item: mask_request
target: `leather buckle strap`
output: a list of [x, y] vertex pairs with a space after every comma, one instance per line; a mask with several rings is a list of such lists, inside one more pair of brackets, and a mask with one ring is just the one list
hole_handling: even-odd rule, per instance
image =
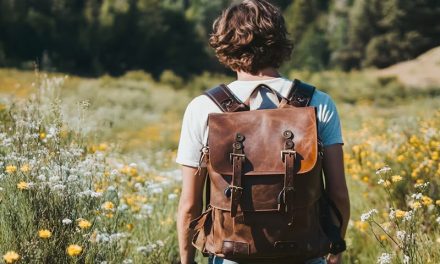
[[238, 206], [242, 195], [243, 189], [241, 186], [242, 166], [244, 162], [245, 157], [244, 154], [242, 155], [232, 155], [233, 159], [232, 160], [233, 165], [232, 184], [230, 185], [231, 193], [231, 207], [230, 209], [231, 217], [235, 217], [237, 213]]
[[281, 151], [281, 159], [285, 165], [284, 186], [278, 197], [278, 210], [287, 213], [289, 220], [288, 225], [293, 227], [293, 204], [295, 191], [293, 182], [294, 180], [294, 175], [296, 175], [295, 166], [296, 156], [296, 152], [294, 149], [294, 144], [293, 140], [294, 136], [291, 130], [287, 130], [282, 134], [285, 139], [285, 149]]
[[235, 217], [237, 214], [238, 208], [241, 198], [243, 191], [241, 180], [242, 176], [243, 166], [245, 159], [245, 155], [243, 152], [243, 145], [244, 137], [241, 133], [237, 133], [235, 138], [235, 142], [233, 144], [233, 152], [229, 154], [233, 167], [231, 183], [230, 187], [231, 194], [230, 211], [231, 217]]
[[309, 105], [313, 95], [316, 88], [313, 86], [303, 82], [297, 79], [294, 79], [293, 83], [287, 96], [288, 101], [289, 99], [289, 104], [298, 107], [304, 107]]
[[247, 106], [242, 102], [235, 96], [234, 95], [226, 85], [222, 84], [218, 86], [210, 89], [204, 92], [204, 94], [208, 96], [223, 112], [232, 112], [245, 111], [249, 110], [249, 107]]
[[282, 190], [283, 196], [283, 205], [284, 212], [286, 212], [289, 218], [288, 226], [292, 226], [293, 224], [293, 206], [294, 196], [295, 192], [293, 182], [295, 173], [294, 169], [296, 154], [292, 155], [291, 153], [297, 153], [288, 151], [288, 155], [284, 155], [285, 170], [284, 185], [283, 192]]
[[234, 153], [230, 153], [230, 162], [233, 163], [233, 161], [234, 157], [245, 158], [245, 155], [244, 154]]
[[285, 160], [285, 156], [287, 155], [291, 156], [289, 155], [293, 155], [296, 159], [296, 151], [294, 150], [281, 150], [281, 158], [284, 164]]

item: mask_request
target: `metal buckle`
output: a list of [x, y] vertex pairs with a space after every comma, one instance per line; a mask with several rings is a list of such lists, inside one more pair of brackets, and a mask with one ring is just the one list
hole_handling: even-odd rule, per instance
[[210, 153], [209, 152], [209, 146], [203, 146], [201, 150], [199, 151], [202, 152], [204, 154]]
[[285, 161], [285, 156], [286, 154], [290, 155], [294, 155], [292, 156], [296, 157], [296, 151], [294, 150], [281, 150], [281, 158], [284, 163]]
[[245, 158], [245, 154], [234, 153], [230, 153], [230, 163], [233, 163], [233, 157], [236, 156], [244, 159]]
[[243, 188], [238, 186], [230, 185], [229, 188], [236, 191], [242, 191], [243, 189]]
[[241, 196], [243, 192], [243, 188], [238, 186], [231, 185], [228, 187], [231, 191], [231, 197], [235, 196], [234, 197], [234, 199], [240, 199]]
[[227, 99], [221, 102], [221, 105], [228, 110], [229, 110], [229, 109], [233, 103], [233, 100], [230, 98]]

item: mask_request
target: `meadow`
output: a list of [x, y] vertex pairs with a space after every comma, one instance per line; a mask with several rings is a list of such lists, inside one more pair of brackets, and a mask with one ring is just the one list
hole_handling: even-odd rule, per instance
[[[89, 79], [58, 74], [0, 69], [0, 254], [2, 263], [176, 263], [178, 259], [175, 219], [181, 181], [178, 167], [174, 162], [179, 136], [181, 118], [186, 105], [192, 98], [213, 85], [232, 80], [228, 77], [206, 73], [186, 81], [167, 71], [157, 81], [144, 72], [130, 72], [118, 78], [107, 76]], [[344, 263], [440, 263], [440, 257], [440, 96], [440, 86], [415, 87], [403, 85], [396, 77], [378, 76], [369, 71], [347, 73], [330, 71], [318, 73], [292, 72], [287, 76], [311, 82], [332, 96], [337, 103], [343, 127], [346, 174], [349, 187], [352, 210], [347, 237], [348, 249], [344, 255]], [[199, 264], [207, 261], [198, 256]]]

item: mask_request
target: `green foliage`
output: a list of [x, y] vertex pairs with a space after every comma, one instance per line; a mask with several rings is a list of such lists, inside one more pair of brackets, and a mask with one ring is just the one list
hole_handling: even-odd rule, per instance
[[285, 13], [285, 17], [287, 25], [288, 32], [290, 33], [291, 37], [295, 44], [299, 43], [300, 39], [307, 29], [309, 24], [313, 22], [316, 16], [316, 1], [296, 0], [286, 9]]
[[325, 69], [327, 65], [329, 52], [328, 48], [328, 44], [325, 38], [324, 33], [317, 28], [314, 24], [311, 24], [306, 31], [303, 36], [300, 42], [296, 47], [292, 60], [293, 64], [293, 68], [297, 68], [315, 71], [317, 71]]
[[[340, 68], [346, 70], [356, 68], [373, 66], [382, 68], [403, 60], [412, 59], [427, 50], [440, 44], [440, 27], [431, 26], [436, 24], [435, 20], [440, 16], [440, 2], [429, 0], [412, 1], [378, 0], [356, 0], [352, 1], [342, 0], [333, 1], [327, 6], [326, 2], [295, 0], [285, 11], [286, 20], [292, 37], [297, 45], [296, 56], [313, 57], [309, 62], [302, 58], [303, 63], [299, 65], [295, 62], [287, 68], [298, 67], [308, 69], [318, 69], [323, 66]], [[329, 47], [328, 50], [318, 48], [315, 53], [303, 48], [311, 44], [321, 43], [319, 47]], [[321, 36], [324, 31], [325, 37]], [[312, 27], [314, 32], [310, 32]]]
[[356, 0], [352, 9], [350, 19], [352, 26], [350, 30], [348, 47], [352, 57], [351, 61], [356, 67], [363, 66], [368, 66], [385, 67], [400, 61], [411, 59], [425, 51], [440, 44], [440, 28], [432, 26], [440, 14], [440, 2], [428, 0], [414, 1], [401, 1], [389, 0], [385, 1], [373, 0]]
[[[94, 0], [80, 1], [58, 1], [52, 0], [40, 2], [12, 1], [0, 0], [0, 41], [2, 49], [6, 55], [5, 65], [20, 66], [22, 62], [37, 60], [41, 65], [43, 58], [47, 63], [41, 66], [52, 65], [56, 70], [91, 75], [109, 73], [113, 75], [119, 75], [130, 69], [143, 69], [150, 72], [157, 77], [164, 69], [170, 69], [182, 76], [199, 72], [207, 67], [209, 59], [204, 51], [201, 38], [197, 37], [193, 23], [186, 19], [183, 10], [157, 0], [140, 0], [118, 1], [110, 0], [98, 1]], [[53, 68], [44, 68], [48, 70]]]
[[311, 83], [323, 91], [328, 93], [337, 101], [352, 104], [363, 104], [381, 106], [386, 106], [391, 104], [403, 102], [417, 98], [436, 96], [440, 94], [439, 87], [422, 88], [416, 87], [408, 87], [399, 82], [396, 77], [377, 77], [368, 72], [359, 72], [353, 71], [348, 73], [337, 71], [323, 71], [319, 72], [307, 71], [291, 71], [288, 76], [292, 79], [297, 78]]
[[[133, 70], [143, 70], [151, 73], [158, 80], [164, 70], [169, 70], [186, 80], [205, 71], [225, 73], [226, 69], [220, 65], [207, 44], [213, 21], [232, 1], [228, 0], [211, 1], [207, 0], [86, 0], [76, 1], [58, 0], [30, 1], [18, 0], [14, 1], [0, 0], [0, 66], [15, 67], [28, 69], [33, 67], [33, 60], [45, 71], [58, 71], [93, 76], [108, 74], [115, 76]], [[293, 68], [310, 70], [335, 69], [347, 70], [368, 67], [385, 67], [400, 61], [411, 59], [425, 51], [440, 44], [440, 28], [436, 26], [440, 15], [440, 2], [435, 0], [336, 0], [332, 1], [304, 0], [276, 0], [284, 14], [288, 30], [296, 47], [292, 60], [283, 67], [283, 72], [287, 72]]]

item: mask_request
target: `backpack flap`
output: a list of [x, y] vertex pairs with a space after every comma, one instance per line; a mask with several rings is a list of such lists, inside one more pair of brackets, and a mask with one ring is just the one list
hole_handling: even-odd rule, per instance
[[210, 147], [210, 164], [213, 170], [218, 173], [224, 175], [232, 175], [233, 171], [232, 163], [230, 161], [230, 154], [233, 150], [233, 146], [235, 139], [235, 135], [238, 133], [244, 136], [243, 145], [243, 152], [246, 158], [243, 167], [243, 174], [251, 176], [254, 175], [279, 175], [285, 173], [285, 166], [283, 162], [281, 153], [285, 148], [285, 138], [282, 134], [286, 131], [290, 131], [294, 134], [292, 140], [294, 144], [293, 148], [296, 152], [296, 162], [297, 174], [303, 174], [309, 172], [314, 168], [317, 161], [318, 152], [316, 116], [314, 107], [289, 107], [285, 108], [226, 113], [215, 113], [209, 114], [208, 121], [209, 128], [208, 143]]

